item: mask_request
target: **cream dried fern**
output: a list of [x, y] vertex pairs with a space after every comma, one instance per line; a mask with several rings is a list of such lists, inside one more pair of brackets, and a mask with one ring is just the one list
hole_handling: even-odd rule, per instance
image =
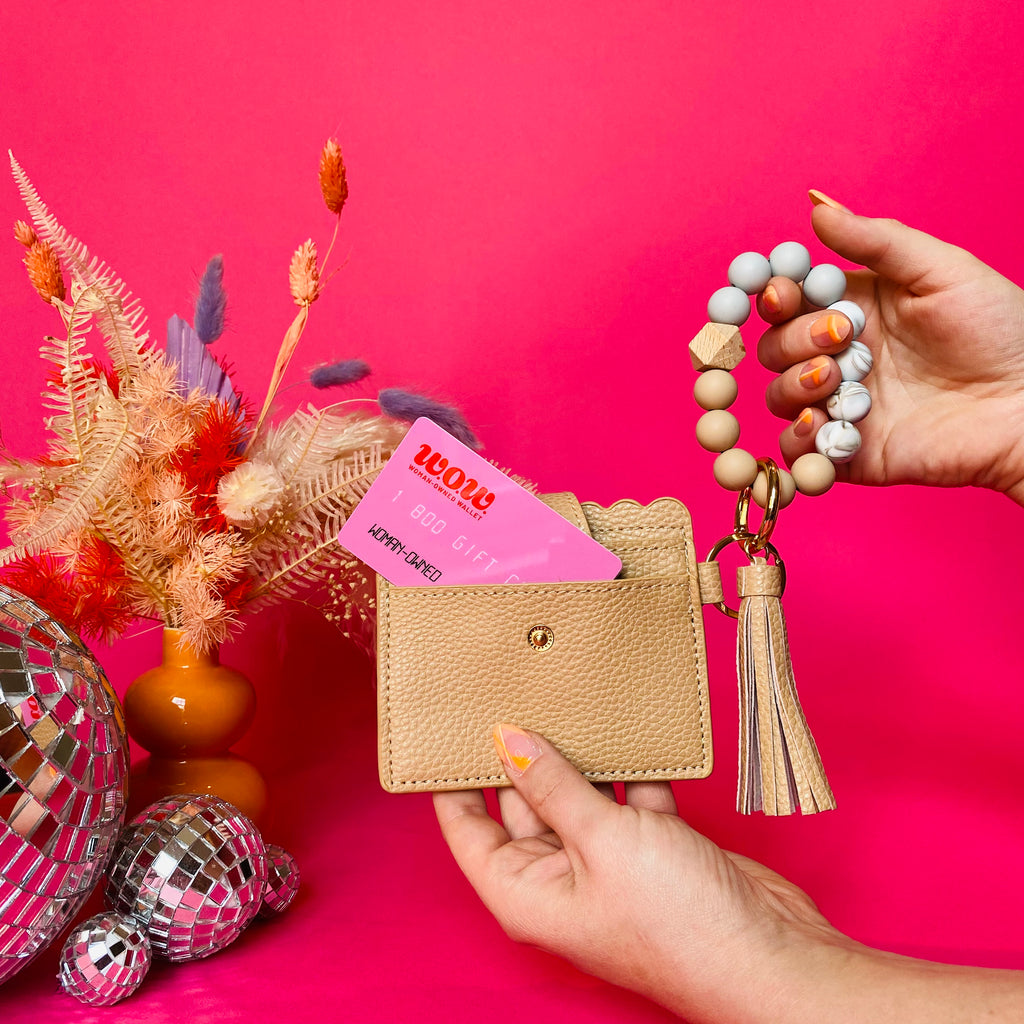
[[54, 300], [68, 331], [63, 339], [47, 338], [41, 352], [58, 367], [60, 381], [49, 384], [43, 394], [43, 404], [53, 412], [47, 423], [53, 434], [50, 453], [57, 465], [41, 472], [33, 499], [39, 513], [27, 528], [15, 531], [12, 544], [0, 553], [0, 565], [57, 544], [68, 534], [83, 527], [112, 484], [139, 451], [124, 408], [114, 398], [105, 382], [86, 370], [84, 344], [98, 298], [93, 288], [78, 291], [73, 305]]
[[258, 447], [259, 457], [275, 465], [281, 474], [286, 485], [301, 484], [320, 475], [331, 465], [353, 457], [360, 451], [379, 444], [383, 454], [390, 455], [407, 430], [406, 425], [382, 417], [348, 413], [340, 416], [335, 410], [339, 407], [320, 409], [310, 405], [304, 410], [296, 410], [278, 426], [268, 430]]
[[80, 438], [80, 458], [72, 479], [59, 488], [50, 503], [44, 507], [27, 535], [16, 534], [12, 545], [0, 552], [0, 566], [27, 555], [37, 553], [55, 544], [68, 534], [83, 528], [126, 463], [138, 455], [138, 446], [131, 432], [126, 411], [108, 392], [97, 400], [94, 409], [94, 420]]
[[170, 603], [165, 592], [164, 577], [167, 570], [167, 559], [152, 548], [137, 532], [138, 522], [137, 509], [114, 497], [98, 508], [91, 519], [98, 533], [120, 556], [124, 564], [125, 571], [136, 587], [135, 601], [141, 615], [167, 620], [170, 612]]
[[95, 290], [100, 304], [96, 311], [96, 322], [104, 338], [115, 370], [122, 381], [129, 381], [136, 371], [148, 336], [144, 330], [145, 314], [137, 299], [132, 298], [121, 279], [101, 261], [91, 255], [86, 246], [63, 228], [41, 199], [28, 177], [10, 150], [9, 157], [14, 177], [34, 225], [36, 235], [51, 246], [74, 279], [82, 285]]
[[339, 545], [336, 538], [348, 515], [366, 492], [384, 464], [380, 446], [374, 446], [344, 462], [338, 461], [323, 476], [292, 488], [286, 516], [287, 530], [280, 533], [267, 532], [254, 539], [251, 556], [253, 568], [261, 581], [253, 593], [253, 600], [267, 604], [294, 597], [302, 591], [327, 582], [329, 569], [349, 560], [350, 556]]

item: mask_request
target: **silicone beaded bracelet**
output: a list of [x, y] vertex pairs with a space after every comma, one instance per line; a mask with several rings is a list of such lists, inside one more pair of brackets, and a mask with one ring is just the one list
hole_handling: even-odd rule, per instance
[[870, 391], [861, 383], [873, 367], [870, 350], [858, 340], [867, 319], [858, 305], [843, 298], [847, 286], [844, 271], [830, 263], [812, 266], [808, 249], [799, 242], [789, 241], [778, 244], [767, 257], [757, 252], [743, 252], [728, 267], [729, 285], [716, 290], [708, 300], [708, 322], [690, 343], [691, 361], [700, 374], [694, 386], [694, 398], [705, 412], [697, 422], [697, 440], [706, 450], [718, 453], [714, 466], [715, 479], [726, 489], [743, 492], [749, 488], [756, 503], [765, 508], [771, 490], [767, 472], [749, 452], [735, 446], [741, 432], [738, 420], [728, 409], [737, 397], [738, 387], [731, 373], [746, 354], [739, 329], [751, 313], [751, 297], [763, 291], [772, 277], [786, 277], [801, 285], [805, 300], [814, 307], [833, 310], [850, 320], [853, 330], [850, 345], [834, 357], [842, 373], [842, 383], [826, 403], [830, 420], [821, 426], [815, 438], [816, 451], [795, 459], [791, 473], [778, 470], [779, 507], [787, 506], [797, 492], [814, 496], [828, 491], [835, 479], [835, 464], [849, 461], [861, 446], [861, 435], [855, 424], [871, 411]]

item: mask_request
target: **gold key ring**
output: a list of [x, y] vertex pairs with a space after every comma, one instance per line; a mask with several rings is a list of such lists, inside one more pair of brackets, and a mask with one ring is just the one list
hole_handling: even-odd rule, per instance
[[767, 497], [762, 521], [756, 534], [751, 532], [748, 525], [748, 514], [753, 492], [753, 486], [748, 486], [739, 493], [735, 513], [733, 538], [742, 546], [748, 558], [770, 546], [769, 541], [776, 524], [781, 503], [780, 476], [777, 464], [770, 458], [757, 459], [757, 470], [765, 473], [767, 484]]
[[[707, 562], [716, 561], [719, 554], [731, 543], [735, 542], [747, 556], [751, 563], [755, 562], [755, 553], [747, 550], [747, 540], [751, 535], [739, 536], [731, 534], [718, 541], [713, 547], [706, 558]], [[785, 591], [786, 583], [786, 570], [785, 565], [776, 548], [769, 541], [765, 541], [761, 549], [774, 559], [774, 564], [780, 569], [781, 583], [780, 596]], [[723, 600], [713, 604], [723, 613], [733, 618], [739, 618], [738, 610], [732, 608]]]

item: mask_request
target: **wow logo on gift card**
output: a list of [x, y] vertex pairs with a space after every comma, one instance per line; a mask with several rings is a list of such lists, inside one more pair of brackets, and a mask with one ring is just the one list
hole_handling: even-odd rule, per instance
[[449, 462], [439, 451], [435, 451], [429, 443], [422, 442], [412, 460], [412, 472], [418, 471], [413, 467], [422, 467], [421, 476], [444, 493], [450, 498], [457, 492], [462, 501], [456, 500], [457, 504], [476, 518], [481, 518], [494, 501], [495, 494], [475, 479], [468, 476], [465, 470]]
[[394, 585], [405, 586], [608, 580], [614, 578], [622, 568], [620, 559], [429, 419], [417, 420], [339, 532], [339, 543]]

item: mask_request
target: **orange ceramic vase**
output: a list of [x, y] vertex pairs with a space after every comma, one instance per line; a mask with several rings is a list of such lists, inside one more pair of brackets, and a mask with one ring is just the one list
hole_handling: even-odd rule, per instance
[[262, 817], [266, 801], [266, 784], [252, 764], [230, 753], [229, 747], [244, 735], [255, 715], [256, 698], [253, 686], [243, 674], [220, 664], [217, 650], [199, 651], [184, 641], [179, 629], [165, 628], [163, 635], [163, 663], [142, 674], [129, 686], [123, 703], [129, 736], [152, 755], [133, 770], [132, 809], [137, 810], [154, 800], [178, 793], [212, 794], [227, 800], [254, 819]]

